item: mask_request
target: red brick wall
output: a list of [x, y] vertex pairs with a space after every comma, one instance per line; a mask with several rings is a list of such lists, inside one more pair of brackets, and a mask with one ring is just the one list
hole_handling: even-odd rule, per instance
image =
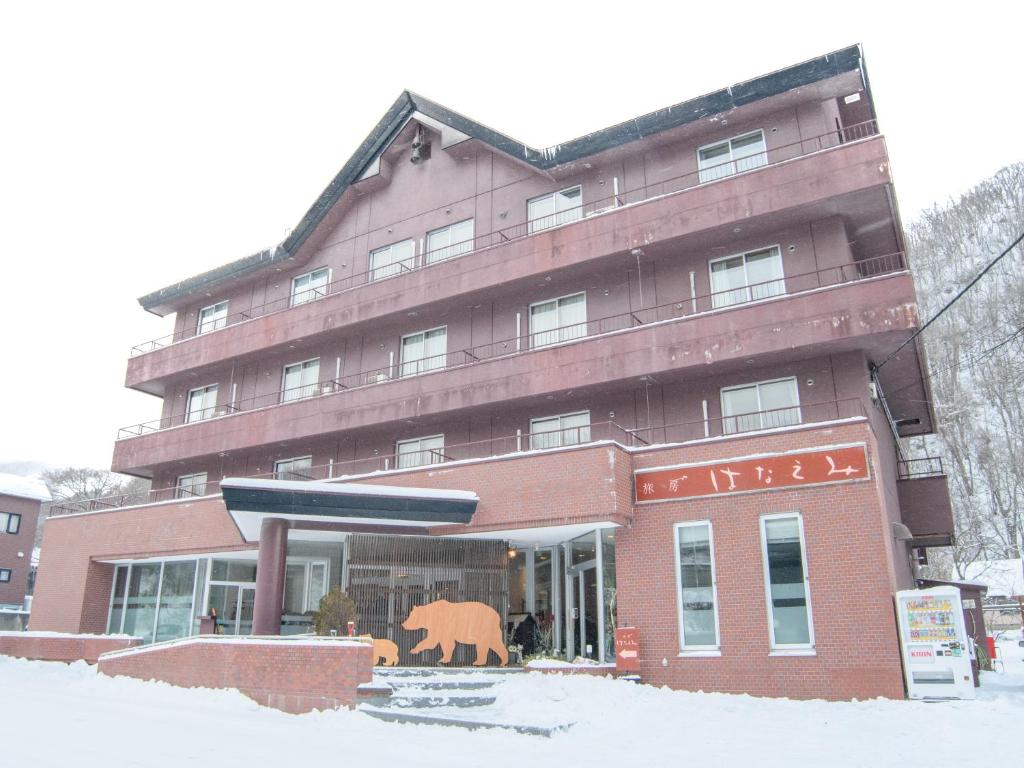
[[349, 641], [272, 640], [203, 636], [144, 648], [126, 653], [109, 655], [99, 659], [99, 671], [110, 676], [122, 675], [145, 680], [159, 680], [182, 687], [235, 688], [261, 704], [293, 713], [355, 705], [358, 685], [371, 682], [373, 673], [372, 650], [370, 644], [356, 644]]
[[19, 534], [10, 534], [0, 530], [0, 568], [12, 570], [10, 582], [0, 584], [0, 604], [21, 604], [24, 599], [29, 575], [36, 528], [41, 501], [10, 496], [0, 494], [0, 512], [8, 512], [22, 515]]
[[[617, 534], [618, 624], [638, 627], [643, 681], [678, 688], [801, 698], [816, 697], [835, 699], [903, 696], [902, 674], [892, 601], [894, 586], [888, 560], [888, 523], [874, 478], [870, 481], [643, 505], [636, 508], [633, 525]], [[761, 515], [797, 511], [802, 513], [816, 651], [814, 656], [770, 656], [769, 624], [759, 520]], [[722, 657], [680, 657], [673, 524], [691, 520], [708, 520], [712, 522]], [[707, 444], [636, 455], [637, 466], [660, 466], [867, 440], [873, 475], [879, 470], [877, 456], [864, 423]]]
[[22, 632], [0, 632], [0, 654], [20, 658], [49, 661], [71, 662], [81, 660], [95, 664], [101, 653], [125, 649], [139, 644], [140, 638], [122, 636], [58, 635], [46, 633]]
[[43, 548], [29, 624], [30, 629], [69, 632], [105, 632], [114, 568], [97, 560], [218, 551], [253, 547], [245, 544], [219, 498], [50, 518], [44, 528]]

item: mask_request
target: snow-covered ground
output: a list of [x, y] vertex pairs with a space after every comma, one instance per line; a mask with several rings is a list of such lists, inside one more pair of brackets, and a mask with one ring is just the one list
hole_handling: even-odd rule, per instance
[[879, 700], [844, 703], [760, 699], [743, 696], [679, 692], [589, 676], [562, 677], [535, 673], [511, 676], [497, 687], [497, 705], [510, 720], [534, 723], [576, 721], [574, 727], [549, 739], [496, 730], [471, 732], [448, 727], [383, 723], [353, 710], [294, 716], [260, 707], [235, 691], [185, 690], [163, 684], [101, 676], [82, 662], [70, 665], [0, 658], [0, 687], [5, 709], [0, 721], [0, 753], [4, 765], [40, 768], [75, 766], [248, 766], [332, 765], [485, 766], [671, 766], [694, 765], [779, 767], [950, 766], [1013, 764], [1019, 757], [1016, 737], [1024, 710], [1024, 661], [1006, 659], [1013, 672], [987, 674], [977, 701], [936, 703]]

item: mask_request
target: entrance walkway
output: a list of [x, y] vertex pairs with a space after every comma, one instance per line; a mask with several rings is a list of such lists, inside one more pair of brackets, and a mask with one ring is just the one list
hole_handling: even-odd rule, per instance
[[554, 723], [528, 723], [510, 721], [498, 700], [502, 683], [514, 676], [525, 674], [523, 669], [493, 668], [470, 669], [407, 667], [391, 669], [375, 668], [373, 687], [390, 687], [391, 695], [364, 699], [356, 708], [378, 719], [390, 722], [450, 725], [472, 730], [484, 728], [504, 728], [523, 734], [550, 737], [553, 733], [571, 728], [572, 722]]

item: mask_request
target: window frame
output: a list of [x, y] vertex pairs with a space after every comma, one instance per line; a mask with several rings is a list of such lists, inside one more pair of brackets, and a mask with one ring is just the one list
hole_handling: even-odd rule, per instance
[[[18, 535], [21, 530], [22, 514], [13, 512], [0, 512], [0, 521], [4, 521], [2, 526], [0, 526], [0, 534]], [[16, 520], [15, 530], [11, 531], [11, 524]]]
[[[280, 466], [284, 464], [291, 464], [298, 461], [309, 461], [309, 466], [305, 469], [312, 469], [312, 454], [307, 455], [297, 456], [274, 461], [274, 466], [273, 475], [275, 480], [284, 479], [280, 477], [281, 471]], [[295, 474], [290, 470], [283, 470], [291, 474]], [[288, 480], [294, 480], [297, 478], [289, 477]], [[311, 476], [307, 479], [313, 479]]]
[[[219, 397], [219, 382], [203, 386], [189, 389], [186, 397], [185, 424], [195, 423], [207, 420], [215, 416]], [[215, 389], [213, 405], [205, 406], [197, 411], [193, 411], [191, 406], [193, 397], [195, 393], [200, 392], [206, 393], [209, 389]], [[198, 415], [193, 418], [194, 414], [203, 414], [209, 411], [209, 415]]]
[[[761, 544], [763, 583], [767, 612], [770, 647], [770, 655], [816, 655], [815, 637], [805, 531], [802, 512], [797, 511], [784, 512], [760, 515], [759, 521]], [[772, 602], [769, 564], [767, 544], [767, 522], [773, 520], [791, 519], [796, 518], [798, 527], [808, 632], [808, 643], [777, 643], [775, 637], [774, 614], [774, 606]]]
[[[402, 440], [397, 440], [395, 446], [395, 469], [408, 469], [444, 463], [445, 459], [443, 455], [445, 444], [444, 440], [445, 436], [443, 433]], [[408, 466], [400, 466], [402, 455], [400, 452], [400, 446], [413, 444], [414, 443], [420, 444], [417, 450], [411, 454], [420, 456], [429, 451], [441, 450], [442, 454], [437, 461], [424, 462]], [[426, 440], [439, 439], [441, 440], [441, 444], [440, 449], [434, 448], [422, 448], [422, 441]]]
[[[708, 270], [712, 309], [720, 309], [747, 304], [756, 301], [761, 301], [787, 295], [786, 283], [785, 262], [780, 244], [776, 243], [742, 251], [724, 256], [708, 259]], [[782, 290], [778, 293], [755, 299], [753, 295], [752, 286], [749, 279], [747, 257], [765, 251], [774, 251], [779, 264], [781, 276], [765, 283], [759, 283], [753, 284], [762, 286], [773, 283], [781, 283]], [[727, 261], [736, 258], [743, 258], [744, 285], [740, 287], [718, 291], [714, 291], [714, 264]], [[730, 294], [744, 290], [747, 298], [743, 301], [716, 304], [716, 297]]]
[[326, 289], [331, 284], [332, 278], [332, 269], [328, 266], [324, 266], [292, 277], [291, 288], [289, 299], [289, 307], [299, 306], [326, 296], [328, 292], [324, 290], [323, 294], [305, 298], [300, 301], [296, 300], [298, 296], [315, 292], [319, 288], [306, 288], [301, 291], [297, 292], [295, 282], [303, 278], [310, 278], [314, 275], [321, 272], [326, 272], [326, 281], [322, 287]]
[[[698, 184], [709, 183], [762, 167], [768, 164], [768, 151], [766, 134], [763, 128], [759, 128], [722, 139], [717, 140], [697, 147], [696, 154], [698, 173]], [[758, 154], [764, 156], [764, 163], [753, 168], [738, 171], [735, 166], [738, 159], [734, 157], [732, 144], [735, 141], [760, 133], [763, 150]], [[701, 151], [719, 146], [723, 144], [729, 145], [729, 159], [720, 163], [705, 168], [701, 168]], [[723, 175], [707, 179], [703, 178], [704, 171], [721, 168], [727, 165], [732, 165], [732, 171]], [[756, 155], [749, 155], [745, 157], [753, 157]], [[742, 160], [746, 158], [738, 158]]]
[[[583, 290], [545, 300], [533, 302], [528, 305], [527, 317], [529, 349], [541, 349], [559, 344], [572, 342], [587, 336], [589, 320], [587, 303], [587, 291]], [[542, 305], [554, 303], [556, 307], [556, 313], [560, 314], [561, 309], [560, 302], [579, 296], [583, 296], [583, 321], [569, 325], [558, 325], [553, 329], [545, 331], [534, 331], [533, 326], [534, 308]], [[539, 344], [535, 343], [535, 337], [547, 333], [557, 333], [559, 339], [547, 343]], [[582, 327], [582, 332], [578, 335], [567, 338], [562, 338], [562, 332], [568, 328]]]
[[[720, 404], [723, 434], [733, 435], [788, 426], [797, 426], [803, 423], [799, 384], [796, 375], [764, 380], [720, 388]], [[773, 384], [783, 382], [792, 382], [795, 395], [795, 405], [773, 410], [773, 411], [790, 410], [795, 410], [797, 421], [792, 424], [765, 427], [763, 418], [764, 410], [762, 406], [760, 389], [762, 385]], [[758, 403], [758, 411], [750, 413], [726, 415], [725, 399], [726, 393], [750, 388], [755, 387]], [[731, 419], [736, 420], [757, 414], [759, 421], [759, 427], [751, 429], [726, 431], [726, 420]]]
[[0, 583], [9, 583], [12, 581], [13, 573], [13, 569], [9, 568], [0, 568]]
[[[419, 255], [417, 251], [417, 238], [405, 238], [405, 239], [375, 248], [369, 251], [368, 260], [368, 282], [374, 282], [402, 274], [406, 271], [412, 271], [416, 269]], [[394, 247], [407, 243], [412, 243], [412, 254], [410, 258], [396, 261], [389, 261], [388, 264], [376, 267], [374, 265], [374, 256], [385, 251], [391, 251]], [[409, 262], [404, 271], [400, 266], [396, 271], [378, 276], [376, 273], [397, 265], [404, 265]]]
[[[282, 370], [280, 388], [280, 403], [283, 404], [307, 399], [314, 397], [318, 394], [317, 390], [320, 384], [320, 379], [319, 364], [321, 359], [320, 356], [281, 366]], [[291, 389], [297, 390], [306, 387], [310, 387], [314, 390], [308, 395], [296, 395], [292, 397], [287, 397], [286, 393], [290, 390], [285, 387], [289, 367], [294, 368], [298, 366], [304, 366], [313, 362], [317, 362], [317, 381], [313, 384], [300, 385]]]
[[[310, 591], [312, 584], [311, 574], [315, 567], [323, 567], [324, 575], [325, 595], [331, 591], [330, 577], [331, 573], [331, 563], [330, 558], [314, 556], [297, 556], [286, 558], [286, 566], [303, 566], [303, 583], [302, 596], [303, 610], [297, 615], [303, 615], [319, 607], [319, 598], [315, 606], [310, 598]], [[285, 590], [282, 590], [282, 615], [284, 615], [285, 603]]]
[[[582, 182], [569, 187], [535, 196], [527, 199], [526, 204], [527, 209], [526, 214], [528, 234], [545, 230], [561, 225], [575, 222], [583, 219], [583, 205]], [[550, 214], [531, 219], [530, 214], [530, 205], [549, 197], [553, 199], [557, 195], [564, 195], [575, 190], [579, 190], [579, 205], [560, 211], [553, 210]], [[544, 226], [535, 226], [534, 222], [542, 220], [549, 217], [553, 219], [561, 213], [572, 210], [578, 210], [578, 217], [563, 221], [554, 221]]]
[[[569, 447], [584, 444], [590, 442], [590, 430], [592, 426], [590, 409], [577, 411], [552, 415], [544, 417], [530, 418], [530, 450], [539, 450]], [[587, 441], [579, 440], [574, 443], [567, 443], [563, 442], [565, 432], [571, 429], [581, 430], [586, 429], [588, 433]], [[580, 416], [587, 415], [587, 425], [576, 427], [562, 427], [562, 420], [575, 416]], [[536, 432], [535, 426], [538, 422], [549, 421], [558, 419], [559, 425], [558, 429], [545, 432]], [[534, 441], [541, 435], [558, 435], [558, 445], [536, 446]]]
[[[198, 310], [197, 316], [196, 335], [201, 335], [218, 330], [227, 326], [228, 313], [229, 307], [229, 300], [222, 300], [210, 305], [203, 307]], [[203, 312], [214, 309], [224, 304], [224, 316], [218, 320], [215, 318], [212, 322], [212, 327], [204, 328]]]
[[[676, 522], [673, 527], [674, 554], [676, 577], [676, 593], [680, 656], [721, 656], [721, 633], [719, 611], [719, 600], [717, 590], [717, 572], [715, 556], [713, 525], [710, 519]], [[682, 528], [706, 526], [708, 533], [708, 542], [710, 558], [715, 641], [714, 645], [686, 645], [685, 641], [682, 572], [680, 545], [681, 541], [680, 534]]]
[[[423, 374], [447, 368], [448, 341], [447, 324], [403, 335], [400, 337], [398, 370], [399, 378], [404, 378]], [[405, 361], [406, 340], [418, 336], [422, 336], [424, 346], [426, 342], [426, 334], [444, 330], [445, 346], [445, 352], [440, 355], [432, 355], [428, 357], [422, 357], [415, 360]], [[441, 358], [441, 363], [435, 367], [425, 368], [418, 364], [433, 358]], [[406, 366], [416, 364], [416, 371], [406, 372]]]
[[[206, 495], [206, 485], [209, 483], [208, 472], [204, 471], [200, 471], [178, 476], [175, 482], [175, 499], [189, 499], [198, 498]], [[197, 493], [191, 490], [200, 483], [192, 483], [186, 487], [181, 481], [201, 477], [203, 478], [202, 483], [202, 493]], [[188, 488], [188, 494], [184, 493]]]
[[[476, 234], [475, 217], [469, 218], [430, 230], [426, 234], [424, 244], [423, 265], [438, 263], [470, 253], [474, 250]], [[464, 240], [457, 242], [451, 242], [446, 246], [431, 250], [430, 245], [431, 237], [446, 231], [449, 233], [449, 242], [451, 232], [455, 227], [468, 223], [470, 224], [471, 236], [468, 240]], [[445, 251], [450, 251], [449, 255], [431, 257], [432, 254], [440, 253]], [[456, 246], [462, 246], [468, 244], [465, 250], [455, 252]]]

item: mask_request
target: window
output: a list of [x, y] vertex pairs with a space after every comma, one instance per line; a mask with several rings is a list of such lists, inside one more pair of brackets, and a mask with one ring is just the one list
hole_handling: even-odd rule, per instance
[[397, 468], [406, 468], [439, 463], [443, 462], [446, 458], [443, 452], [444, 444], [444, 435], [439, 435], [416, 439], [401, 441], [396, 444]]
[[319, 378], [319, 358], [290, 365], [284, 367], [282, 383], [282, 403], [310, 397], [315, 395]]
[[318, 610], [321, 598], [327, 593], [329, 568], [329, 560], [297, 561], [289, 560], [286, 565], [283, 611], [284, 614], [299, 615]]
[[802, 521], [799, 514], [765, 516], [761, 517], [765, 577], [772, 648], [781, 650], [813, 647], [813, 635]]
[[704, 183], [763, 166], [767, 164], [766, 146], [763, 131], [759, 130], [699, 148], [698, 153], [699, 181]]
[[313, 479], [311, 471], [312, 465], [312, 456], [306, 456], [276, 461], [274, 467], [274, 478], [280, 480], [309, 480]]
[[0, 583], [9, 583], [11, 580], [11, 569], [4, 568], [0, 568]]
[[578, 444], [590, 441], [590, 411], [581, 412], [531, 420], [530, 429], [530, 449], [544, 449]]
[[580, 293], [548, 301], [537, 303], [530, 306], [530, 348], [537, 348], [586, 336], [586, 293]]
[[0, 533], [18, 534], [20, 530], [21, 520], [21, 515], [17, 513], [10, 513], [0, 512]]
[[290, 302], [291, 306], [299, 305], [325, 296], [327, 292], [327, 286], [330, 280], [330, 269], [322, 268], [312, 272], [297, 276], [292, 281], [291, 298]]
[[427, 233], [425, 261], [428, 264], [437, 262], [467, 253], [473, 250], [474, 228], [474, 219], [469, 219]]
[[207, 419], [214, 416], [218, 393], [218, 384], [207, 386], [190, 390], [188, 394], [186, 417], [186, 424]]
[[787, 378], [722, 389], [721, 394], [723, 421], [723, 433], [730, 434], [746, 431], [793, 425], [801, 423], [801, 417], [797, 382], [795, 378]]
[[373, 281], [392, 276], [404, 271], [413, 269], [415, 265], [415, 242], [411, 239], [377, 249], [370, 253], [370, 271], [369, 280]]
[[713, 308], [717, 308], [775, 296], [785, 293], [785, 285], [781, 253], [777, 246], [714, 260], [709, 263], [710, 270]]
[[404, 336], [401, 341], [401, 377], [413, 375], [445, 367], [447, 347], [447, 327], [443, 327]]
[[569, 222], [576, 221], [582, 218], [582, 195], [581, 186], [576, 186], [571, 188], [534, 198], [528, 201], [528, 229], [530, 233]]
[[181, 476], [178, 477], [175, 490], [175, 498], [181, 499], [202, 496], [206, 494], [207, 472], [200, 472]]
[[228, 301], [223, 301], [216, 304], [203, 308], [199, 311], [198, 318], [197, 334], [201, 334], [222, 328], [227, 324], [227, 319]]
[[718, 650], [719, 644], [716, 590], [714, 567], [711, 523], [706, 521], [679, 523], [675, 527], [680, 645], [682, 651]]

